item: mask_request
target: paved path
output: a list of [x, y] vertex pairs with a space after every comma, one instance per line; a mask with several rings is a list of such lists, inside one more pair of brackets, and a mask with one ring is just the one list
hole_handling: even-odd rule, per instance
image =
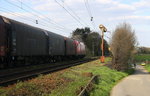
[[150, 74], [147, 74], [149, 73], [145, 70], [144, 69], [142, 66], [137, 66], [135, 73], [135, 74], [129, 76], [124, 79], [114, 87], [111, 93], [111, 96], [150, 96]]

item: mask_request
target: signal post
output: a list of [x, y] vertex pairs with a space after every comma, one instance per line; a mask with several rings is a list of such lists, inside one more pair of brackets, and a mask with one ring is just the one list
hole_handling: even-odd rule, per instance
[[107, 30], [104, 25], [100, 24], [99, 27], [102, 33], [101, 36], [102, 42], [100, 46], [100, 47], [102, 51], [102, 56], [100, 58], [101, 63], [104, 63], [105, 62], [104, 49], [104, 32], [107, 32]]

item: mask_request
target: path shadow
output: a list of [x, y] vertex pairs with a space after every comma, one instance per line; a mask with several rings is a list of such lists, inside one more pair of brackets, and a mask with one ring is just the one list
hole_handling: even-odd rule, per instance
[[149, 72], [145, 70], [143, 66], [137, 65], [137, 67], [135, 69], [135, 73], [132, 75], [143, 75], [141, 74], [149, 75]]

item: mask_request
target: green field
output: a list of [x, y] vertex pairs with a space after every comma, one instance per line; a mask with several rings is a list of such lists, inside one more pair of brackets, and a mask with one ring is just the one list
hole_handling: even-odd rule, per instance
[[135, 55], [134, 57], [137, 62], [145, 62], [146, 64], [145, 69], [149, 71], [150, 73], [150, 54], [138, 54], [140, 55]]
[[145, 60], [150, 61], [150, 54], [138, 54], [134, 56], [135, 60], [138, 62], [147, 61]]
[[146, 64], [145, 69], [149, 71], [150, 73], [150, 64]]

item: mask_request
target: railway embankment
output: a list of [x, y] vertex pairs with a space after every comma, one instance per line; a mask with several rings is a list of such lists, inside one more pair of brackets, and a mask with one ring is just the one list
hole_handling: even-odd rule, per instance
[[[40, 75], [36, 78], [28, 80], [24, 82], [19, 82], [13, 85], [6, 87], [0, 87], [0, 96], [48, 96], [46, 95], [53, 96], [77, 96], [89, 82], [93, 76], [98, 76], [96, 83], [94, 83], [90, 84], [89, 88], [88, 93], [90, 96], [109, 96], [111, 90], [114, 85], [121, 79], [127, 76], [128, 76], [128, 74], [124, 72], [120, 72], [111, 69], [106, 66], [103, 66], [106, 64], [101, 64], [99, 60], [95, 60], [84, 64], [72, 67], [49, 74], [45, 75]], [[110, 58], [107, 58], [107, 62], [110, 61]]]

